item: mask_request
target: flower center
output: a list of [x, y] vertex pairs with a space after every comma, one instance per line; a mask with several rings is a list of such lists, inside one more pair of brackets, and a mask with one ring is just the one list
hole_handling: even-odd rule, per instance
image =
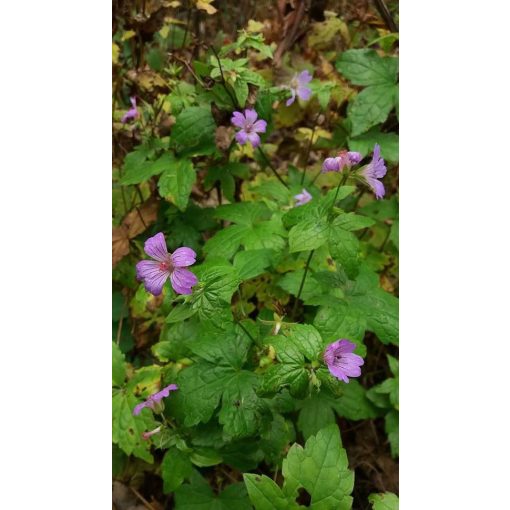
[[168, 261], [159, 262], [159, 269], [162, 271], [170, 271], [170, 273], [173, 269], [173, 266], [169, 259]]
[[245, 124], [244, 128], [245, 132], [251, 132], [253, 128], [253, 124], [252, 123], [249, 123]]

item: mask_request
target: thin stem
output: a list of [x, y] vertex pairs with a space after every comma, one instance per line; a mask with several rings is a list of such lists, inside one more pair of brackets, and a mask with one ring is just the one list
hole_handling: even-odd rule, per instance
[[307, 149], [304, 165], [303, 172], [301, 178], [300, 184], [303, 185], [305, 178], [306, 170], [308, 165], [308, 161], [311, 149], [313, 143], [313, 139], [318, 119], [319, 116], [321, 112], [320, 108], [313, 122], [313, 127], [312, 132], [309, 143]]
[[312, 186], [321, 174], [322, 173], [322, 169], [321, 169], [312, 180], [311, 183]]
[[364, 189], [361, 189], [358, 194], [356, 198], [355, 202], [353, 206], [353, 211], [356, 210], [357, 207], [359, 203], [361, 198], [363, 195], [365, 191]]
[[388, 241], [391, 234], [391, 226], [389, 226], [384, 240], [382, 244], [379, 249], [380, 252], [383, 252], [386, 245]]
[[342, 178], [337, 187], [334, 199], [331, 207], [333, 208], [336, 202], [336, 198], [337, 199], [340, 187], [342, 187], [348, 179], [349, 174], [346, 169], [343, 174]]
[[230, 98], [234, 107], [236, 109], [240, 108], [235, 97], [231, 94], [230, 90], [227, 86], [227, 85], [222, 68], [220, 59], [218, 54], [213, 46], [210, 46], [210, 48], [214, 54], [218, 63], [222, 80], [222, 82], [223, 86]]
[[274, 174], [283, 185], [289, 190], [289, 186], [285, 183], [272, 164], [260, 146], [259, 145], [258, 149], [263, 158]]
[[297, 312], [297, 306], [302, 292], [309, 267], [313, 254], [315, 250], [311, 250], [307, 260], [306, 263], [304, 272], [303, 276], [298, 292], [294, 305], [292, 312], [292, 319], [295, 320], [296, 310]]

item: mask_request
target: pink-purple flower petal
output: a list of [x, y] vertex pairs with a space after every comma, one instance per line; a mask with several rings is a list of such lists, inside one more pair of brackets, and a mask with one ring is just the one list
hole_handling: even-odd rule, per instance
[[259, 132], [265, 132], [267, 127], [266, 121], [262, 119], [257, 120], [257, 112], [253, 109], [246, 109], [244, 115], [240, 112], [234, 112], [231, 121], [233, 125], [241, 129], [236, 133], [235, 138], [240, 145], [244, 145], [249, 141], [255, 149], [260, 143], [260, 137], [256, 134]]
[[252, 128], [254, 132], [259, 133], [263, 133], [266, 131], [267, 123], [265, 120], [261, 119], [259, 120], [258, 120], [254, 123]]
[[246, 123], [251, 124], [253, 125], [256, 121], [258, 116], [256, 111], [253, 109], [245, 109], [244, 115], [246, 120]]
[[196, 255], [195, 251], [190, 248], [186, 247], [182, 247], [177, 249], [172, 253], [171, 258], [173, 266], [177, 268], [180, 267], [186, 267], [191, 265], [196, 262]]
[[170, 271], [166, 269], [161, 269], [161, 263], [157, 261], [144, 260], [137, 263], [136, 267], [137, 279], [143, 282], [146, 290], [156, 296], [160, 295], [164, 284], [170, 275]]
[[251, 132], [247, 134], [247, 138], [253, 147], [254, 148], [258, 147], [259, 146], [261, 141], [259, 135], [255, 132]]
[[248, 139], [248, 134], [246, 131], [242, 130], [238, 132], [237, 132], [235, 136], [236, 139], [240, 145], [244, 145], [247, 143]]
[[364, 360], [359, 356], [352, 352], [355, 348], [355, 344], [346, 339], [340, 339], [327, 346], [324, 356], [324, 360], [326, 363], [331, 374], [335, 377], [342, 380], [347, 383], [349, 382], [349, 377], [357, 377], [361, 375], [361, 370], [360, 366], [364, 365]]
[[173, 289], [178, 293], [187, 295], [192, 293], [192, 287], [198, 283], [197, 277], [190, 271], [186, 269], [182, 268], [175, 268], [173, 272], [171, 273], [170, 278]]
[[384, 160], [380, 156], [380, 145], [375, 144], [371, 162], [360, 170], [360, 174], [366, 183], [373, 191], [377, 199], [383, 198], [385, 194], [385, 189], [383, 183], [378, 180], [384, 177], [387, 171]]
[[241, 128], [245, 125], [246, 121], [245, 117], [244, 116], [241, 112], [235, 111], [231, 119], [231, 123], [235, 126]]
[[297, 78], [300, 85], [304, 85], [308, 83], [312, 80], [313, 77], [312, 74], [310, 74], [308, 70], [303, 70], [298, 74], [298, 78]]
[[160, 232], [155, 235], [147, 239], [145, 243], [144, 248], [145, 253], [156, 260], [160, 262], [167, 262], [169, 254], [167, 249], [165, 237], [163, 233]]
[[307, 190], [303, 188], [301, 193], [294, 196], [296, 200], [296, 207], [299, 206], [303, 205], [307, 203], [311, 200], [312, 200], [312, 196]]
[[166, 387], [158, 392], [153, 394], [148, 397], [146, 401], [138, 404], [133, 410], [133, 415], [139, 415], [142, 409], [147, 407], [154, 410], [155, 404], [159, 404], [163, 398], [169, 397], [170, 391], [174, 391], [178, 390], [178, 386], [174, 384], [171, 384]]
[[311, 96], [313, 91], [309, 88], [305, 86], [299, 86], [296, 91], [299, 98], [304, 101], [308, 100]]
[[291, 88], [290, 90], [291, 94], [291, 96], [286, 102], [286, 106], [289, 106], [293, 104], [295, 100], [296, 94], [296, 93], [295, 89]]
[[324, 160], [322, 167], [322, 173], [334, 171], [336, 172], [340, 171], [340, 162], [341, 158], [337, 157], [331, 158], [333, 157], [329, 157]]

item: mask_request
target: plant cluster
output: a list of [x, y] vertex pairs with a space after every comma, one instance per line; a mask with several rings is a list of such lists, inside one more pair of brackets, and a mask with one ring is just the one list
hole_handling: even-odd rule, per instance
[[[327, 51], [334, 38], [349, 28], [336, 14], [330, 13], [311, 30], [307, 43], [321, 65], [287, 55], [281, 67], [287, 74], [280, 78], [271, 64], [276, 46], [266, 41], [261, 23], [252, 20], [227, 44], [205, 41], [169, 15], [150, 37], [121, 23], [114, 34], [113, 348], [113, 475], [121, 481], [157, 477], [176, 509], [288, 509], [308, 507], [320, 510], [352, 508], [355, 476], [342, 441], [342, 423], [381, 419], [392, 456], [398, 458], [398, 242], [398, 207], [396, 191], [398, 140], [397, 58], [391, 44], [380, 44], [379, 48]], [[375, 510], [399, 508], [394, 493], [373, 493], [368, 500]], [[200, 0], [191, 7], [206, 16], [215, 16], [213, 2]], [[180, 2], [163, 2], [170, 11]]]

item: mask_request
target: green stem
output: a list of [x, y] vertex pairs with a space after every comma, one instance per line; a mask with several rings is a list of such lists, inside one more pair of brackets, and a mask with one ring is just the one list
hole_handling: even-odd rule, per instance
[[344, 172], [342, 178], [337, 187], [334, 199], [331, 207], [333, 208], [336, 202], [336, 200], [338, 196], [339, 190], [346, 182], [349, 176], [349, 173], [345, 169]]
[[225, 90], [229, 96], [231, 100], [233, 105], [235, 109], [240, 109], [240, 107], [237, 102], [236, 98], [233, 96], [228, 87], [225, 79], [219, 56], [217, 52], [213, 46], [209, 46], [214, 54], [218, 64], [222, 80], [222, 84]]
[[258, 149], [261, 155], [266, 163], [270, 168], [279, 181], [289, 190], [289, 186], [285, 183], [272, 164], [260, 146], [259, 145]]
[[313, 127], [305, 158], [304, 166], [303, 171], [301, 178], [300, 184], [303, 185], [304, 183], [306, 171], [308, 165], [308, 161], [311, 149], [313, 143], [313, 139], [315, 131], [317, 124], [318, 118], [321, 112], [320, 108], [313, 122]]
[[292, 317], [294, 321], [295, 319], [296, 312], [297, 310], [297, 306], [302, 292], [309, 267], [313, 254], [315, 250], [311, 250], [305, 265], [305, 268], [303, 276], [294, 305], [292, 312]]
[[321, 174], [322, 172], [322, 168], [315, 176], [312, 180], [311, 183], [312, 186]]

